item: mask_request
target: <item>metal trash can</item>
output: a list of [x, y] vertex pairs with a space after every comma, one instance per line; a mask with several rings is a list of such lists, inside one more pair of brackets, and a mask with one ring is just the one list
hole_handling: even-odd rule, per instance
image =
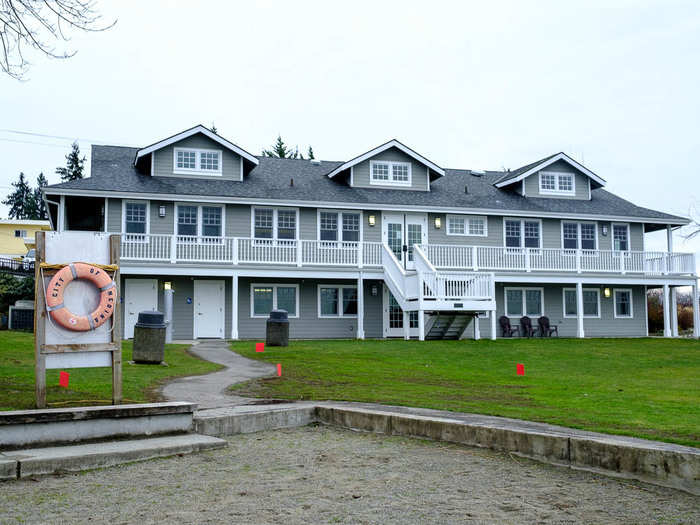
[[288, 312], [285, 310], [272, 310], [268, 319], [266, 322], [266, 345], [271, 346], [288, 346], [289, 336], [289, 329]]
[[141, 311], [138, 316], [138, 321], [135, 326], [134, 332], [132, 360], [137, 363], [160, 364], [164, 359], [164, 349], [166, 333], [166, 324], [164, 320], [164, 314], [157, 311]]

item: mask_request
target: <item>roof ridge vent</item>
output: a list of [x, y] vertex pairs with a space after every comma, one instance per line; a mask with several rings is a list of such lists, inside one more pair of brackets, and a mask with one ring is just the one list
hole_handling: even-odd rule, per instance
[[317, 159], [310, 159], [311, 164], [318, 165], [322, 164], [321, 163], [321, 161]]
[[484, 176], [486, 172], [483, 170], [470, 170], [471, 175], [478, 177]]

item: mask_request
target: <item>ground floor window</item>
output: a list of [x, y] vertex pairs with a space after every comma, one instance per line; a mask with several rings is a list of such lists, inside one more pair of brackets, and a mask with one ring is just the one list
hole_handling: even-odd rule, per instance
[[543, 288], [523, 288], [507, 287], [505, 290], [505, 307], [506, 315], [510, 317], [520, 317], [524, 315], [536, 317], [542, 316], [544, 312], [544, 299]]
[[633, 318], [632, 295], [632, 289], [614, 289], [614, 299], [615, 307], [614, 314], [615, 318]]
[[[597, 289], [586, 289], [584, 288], [582, 292], [583, 298], [583, 316], [595, 318], [600, 317], [600, 291]], [[575, 288], [565, 288], [563, 291], [564, 317], [577, 317], [577, 297]]]
[[271, 310], [278, 309], [282, 309], [287, 311], [289, 316], [293, 318], [298, 317], [299, 286], [295, 284], [251, 284], [251, 317], [268, 317]]
[[356, 317], [358, 312], [357, 295], [357, 286], [322, 285], [318, 285], [318, 317]]

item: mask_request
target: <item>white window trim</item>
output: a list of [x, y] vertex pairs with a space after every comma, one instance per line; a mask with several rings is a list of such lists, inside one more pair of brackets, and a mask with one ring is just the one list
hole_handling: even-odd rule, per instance
[[[150, 233], [150, 201], [142, 200], [122, 200], [122, 221], [121, 230], [122, 234], [127, 235], [131, 235], [135, 236], [142, 235], [145, 237], [142, 239], [130, 239], [129, 242], [148, 242], [147, 237]], [[126, 207], [127, 203], [136, 204], [146, 204], [146, 215], [145, 234], [134, 234], [126, 232]]]
[[[462, 215], [452, 214], [448, 214], [446, 217], [446, 223], [445, 227], [446, 235], [451, 236], [483, 237], [488, 237], [488, 220], [487, 216]], [[450, 233], [450, 221], [457, 218], [465, 218], [465, 233], [461, 234], [455, 233]], [[469, 221], [472, 219], [482, 219], [484, 222], [484, 234], [469, 234]]]
[[[342, 289], [353, 289], [357, 290], [357, 285], [346, 285], [324, 284], [319, 284], [317, 287], [317, 314], [318, 318], [327, 318], [331, 319], [346, 318], [357, 318], [357, 314], [344, 315], [342, 312]], [[334, 288], [338, 289], [338, 315], [321, 315], [321, 288]], [[358, 302], [358, 309], [359, 307], [359, 300]]]
[[[621, 253], [627, 253], [628, 255], [631, 250], [631, 231], [630, 224], [626, 223], [612, 222], [610, 225], [611, 247], [611, 250], [615, 252], [615, 255], [619, 255]], [[626, 227], [627, 233], [627, 238], [628, 250], [616, 250], [615, 247], [614, 228], [617, 226], [621, 226]]]
[[[504, 287], [504, 314], [508, 317], [514, 319], [519, 319], [524, 316], [535, 316], [537, 317], [545, 315], [544, 302], [544, 287]], [[522, 315], [512, 315], [508, 314], [507, 301], [507, 292], [511, 290], [518, 290], [522, 291]], [[540, 290], [541, 303], [540, 307], [541, 311], [539, 315], [531, 314], [531, 315], [526, 313], [526, 290]]]
[[353, 214], [359, 214], [360, 222], [359, 227], [359, 238], [358, 243], [363, 242], [364, 226], [364, 212], [360, 210], [351, 210], [317, 208], [317, 217], [316, 217], [317, 233], [316, 240], [321, 241], [320, 231], [321, 233], [321, 222], [320, 217], [321, 213], [333, 213], [337, 214], [338, 238], [336, 241], [322, 241], [325, 243], [349, 243], [354, 241], [344, 241], [341, 239], [342, 235], [342, 213]]
[[273, 304], [272, 309], [277, 309], [277, 287], [288, 288], [295, 288], [295, 307], [296, 311], [295, 315], [287, 315], [290, 319], [295, 318], [299, 318], [300, 297], [299, 296], [299, 284], [291, 283], [287, 284], [283, 283], [251, 283], [250, 288], [250, 318], [262, 318], [267, 319], [269, 315], [262, 314], [256, 315], [254, 312], [254, 289], [257, 287], [268, 287], [273, 289], [273, 297], [272, 295]]
[[[196, 236], [199, 243], [200, 241], [203, 236], [203, 207], [219, 207], [222, 209], [221, 220], [221, 236], [217, 237], [223, 239], [226, 235], [225, 229], [226, 227], [226, 204], [203, 203], [203, 204], [183, 202], [173, 202], [173, 234], [177, 237], [192, 237], [190, 236], [179, 235], [177, 230], [178, 222], [178, 207], [180, 206], [197, 207], [197, 232]], [[207, 236], [208, 239], [218, 238], [215, 236]]]
[[[278, 240], [291, 242], [300, 240], [299, 236], [300, 230], [300, 217], [299, 208], [285, 207], [258, 206], [254, 205], [250, 207], [251, 233], [250, 237], [255, 241], [276, 241]], [[255, 209], [266, 209], [273, 210], [273, 238], [255, 238]], [[296, 225], [295, 234], [295, 239], [278, 239], [278, 213], [280, 210], [285, 211], [294, 211], [296, 216], [295, 225]]]
[[[560, 233], [561, 249], [566, 250], [563, 255], [574, 255], [572, 251], [575, 250], [581, 249], [581, 224], [594, 224], [595, 242], [595, 248], [591, 250], [587, 249], [585, 251], [587, 252], [599, 250], [599, 227], [597, 221], [564, 220], [560, 220]], [[564, 223], [577, 224], [577, 247], [573, 249], [569, 248], [564, 248], [564, 227], [563, 229]]]
[[[584, 318], [601, 318], [601, 308], [600, 289], [596, 288], [583, 288], [582, 291], [592, 291], [596, 292], [597, 296], [597, 307], [598, 315], [583, 315]], [[564, 318], [577, 318], [577, 314], [571, 315], [567, 315], [566, 310], [566, 301], [565, 299], [567, 291], [572, 291], [576, 294], [576, 288], [562, 288], [562, 312]], [[576, 305], [578, 309], [578, 300], [576, 300]]]
[[[524, 248], [525, 239], [524, 230], [524, 222], [539, 222], [539, 246], [530, 248], [534, 250], [538, 249], [542, 249], [543, 239], [543, 228], [541, 219], [533, 218], [511, 217], [504, 217], [502, 221], [503, 239], [503, 247], [516, 250]], [[506, 246], [506, 221], [518, 221], [520, 224], [520, 247], [510, 247]]]
[[[389, 186], [395, 186], [408, 187], [412, 186], [412, 164], [409, 162], [387, 161], [381, 160], [370, 160], [370, 166], [369, 181], [370, 185]], [[408, 166], [408, 181], [397, 181], [393, 180], [393, 166], [395, 165]], [[374, 166], [376, 164], [384, 164], [388, 165], [388, 180], [376, 180], [373, 178]]]
[[[550, 195], [575, 195], [575, 174], [570, 172], [550, 171], [540, 171], [538, 176], [539, 182], [539, 190], [541, 194]], [[547, 189], [543, 189], [542, 179], [542, 175], [547, 175], [554, 176], [555, 184], [555, 190]], [[559, 176], [570, 176], [572, 183], [572, 190], [561, 190], [559, 187]]]
[[[186, 175], [193, 174], [219, 176], [221, 176], [223, 172], [223, 155], [222, 150], [217, 150], [197, 148], [173, 148], [173, 173]], [[219, 157], [218, 170], [206, 170], [201, 168], [201, 153], [217, 153]], [[195, 152], [195, 168], [177, 168], [177, 152]]]
[[[634, 312], [633, 303], [634, 297], [632, 289], [628, 288], [614, 288], [613, 291], [613, 311], [615, 319], [630, 319], [634, 318]], [[617, 310], [617, 303], [616, 296], [618, 292], [629, 292], [630, 302], [630, 315], [618, 315]]]

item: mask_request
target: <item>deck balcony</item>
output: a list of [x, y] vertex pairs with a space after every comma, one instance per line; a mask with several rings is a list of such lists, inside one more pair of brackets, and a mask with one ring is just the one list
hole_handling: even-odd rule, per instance
[[[175, 264], [179, 263], [215, 265], [265, 265], [330, 267], [382, 269], [382, 242], [344, 242], [309, 240], [279, 240], [236, 237], [196, 237], [161, 234], [122, 234], [121, 257], [125, 262], [141, 262]], [[518, 248], [425, 244], [419, 245], [426, 257], [436, 269], [449, 271], [551, 273], [577, 273], [632, 274], [644, 276], [694, 276], [696, 272], [695, 255], [691, 253], [599, 250], [577, 250], [542, 248]]]

